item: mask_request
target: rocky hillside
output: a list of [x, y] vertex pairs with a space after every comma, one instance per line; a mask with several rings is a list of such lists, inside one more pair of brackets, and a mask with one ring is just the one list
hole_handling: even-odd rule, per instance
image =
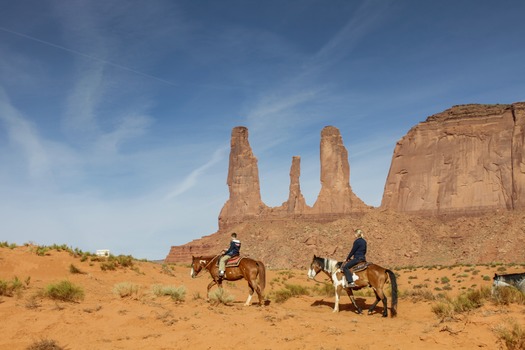
[[[288, 220], [265, 222], [248, 222], [236, 225], [232, 230], [238, 233], [242, 243], [242, 254], [262, 260], [272, 268], [305, 268], [310, 262], [314, 254], [342, 260], [346, 257], [354, 239], [353, 230], [359, 228], [364, 229], [369, 247], [368, 260], [388, 267], [469, 264], [479, 264], [493, 262], [523, 262], [525, 246], [525, 213], [504, 211], [469, 217], [442, 218], [416, 216], [377, 209], [372, 209], [365, 213], [326, 223], [305, 222], [298, 220]], [[216, 254], [229, 245], [229, 231], [220, 232], [213, 234], [174, 249], [182, 254], [179, 261], [191, 261], [191, 255]]]
[[230, 196], [219, 214], [219, 232], [180, 246], [171, 247], [166, 262], [189, 262], [192, 255], [219, 253], [228, 244], [230, 231], [238, 232], [243, 243], [243, 253], [261, 259], [275, 268], [304, 268], [314, 254], [343, 259], [352, 245], [354, 228], [365, 230], [370, 245], [369, 260], [393, 266], [501, 262], [523, 262], [525, 251], [525, 102], [510, 105], [470, 105], [456, 106], [430, 117], [410, 130], [396, 145], [380, 208], [367, 207], [353, 192], [349, 183], [350, 171], [347, 152], [338, 129], [331, 126], [322, 129], [320, 146], [321, 172], [321, 190], [313, 207], [306, 205], [300, 189], [300, 156], [293, 157], [290, 173], [290, 188], [288, 201], [277, 207], [269, 207], [261, 201], [257, 161], [248, 142], [248, 130], [242, 126], [232, 130], [228, 178]]

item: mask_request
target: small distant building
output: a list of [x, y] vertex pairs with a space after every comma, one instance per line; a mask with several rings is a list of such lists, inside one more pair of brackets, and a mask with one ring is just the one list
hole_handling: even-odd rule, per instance
[[105, 257], [109, 257], [110, 253], [110, 250], [106, 249], [102, 249], [100, 250], [96, 250], [96, 255], [98, 256]]

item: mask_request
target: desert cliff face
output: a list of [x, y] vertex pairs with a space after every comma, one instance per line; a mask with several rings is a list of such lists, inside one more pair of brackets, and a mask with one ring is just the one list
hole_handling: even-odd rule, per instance
[[350, 172], [348, 154], [338, 129], [330, 126], [322, 129], [320, 142], [321, 182], [322, 186], [316, 202], [312, 207], [306, 205], [300, 186], [300, 156], [293, 157], [290, 173], [289, 199], [278, 207], [268, 207], [261, 201], [257, 163], [249, 144], [247, 128], [233, 128], [228, 180], [230, 196], [220, 213], [218, 232], [179, 246], [172, 246], [165, 262], [191, 262], [191, 255], [218, 254], [229, 242], [229, 232], [237, 231], [243, 243], [243, 254], [260, 259], [273, 268], [304, 268], [314, 254], [323, 255], [342, 260], [346, 257], [353, 241], [352, 231], [358, 228], [364, 229], [369, 245], [368, 260], [392, 266], [503, 262], [523, 262], [525, 247], [525, 102], [509, 105], [467, 105], [457, 106], [430, 117], [410, 130], [396, 145], [380, 208], [373, 208], [366, 205], [353, 193], [349, 182]]
[[457, 106], [430, 117], [410, 130], [396, 145], [385, 187], [381, 208], [398, 211], [425, 214], [466, 214], [504, 209], [508, 210], [524, 207], [523, 187], [525, 187], [523, 149], [523, 102], [511, 105], [469, 105]]

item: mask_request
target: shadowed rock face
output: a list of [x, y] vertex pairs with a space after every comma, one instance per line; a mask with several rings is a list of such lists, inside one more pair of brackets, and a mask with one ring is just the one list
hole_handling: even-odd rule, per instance
[[457, 106], [430, 117], [410, 130], [396, 145], [385, 187], [381, 208], [402, 212], [429, 214], [466, 214], [501, 209], [523, 208], [525, 204], [525, 183], [524, 142], [525, 106], [524, 102], [511, 105], [465, 105]]
[[290, 179], [289, 196], [287, 202], [283, 203], [282, 207], [286, 210], [287, 213], [294, 214], [300, 214], [305, 212], [305, 208], [307, 207], [306, 202], [301, 192], [299, 179], [300, 177], [300, 156], [293, 156], [292, 163], [290, 171]]

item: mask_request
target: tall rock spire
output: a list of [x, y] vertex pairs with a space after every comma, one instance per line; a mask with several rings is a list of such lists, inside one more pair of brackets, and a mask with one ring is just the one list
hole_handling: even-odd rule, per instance
[[222, 228], [229, 223], [242, 221], [243, 219], [259, 215], [266, 207], [261, 199], [257, 159], [253, 154], [252, 150], [248, 141], [248, 128], [239, 126], [232, 129], [231, 144], [227, 182], [230, 196], [222, 209], [219, 216], [219, 227]]
[[349, 181], [350, 177], [350, 170], [347, 151], [345, 147], [340, 133], [338, 129], [332, 126], [326, 126], [321, 133], [320, 153], [321, 169], [321, 189], [312, 211], [317, 214], [337, 214], [348, 213], [365, 209], [367, 206], [352, 192]]
[[285, 208], [286, 212], [292, 214], [292, 213], [299, 214], [304, 213], [306, 207], [306, 203], [304, 198], [301, 192], [299, 179], [300, 175], [300, 156], [293, 156], [292, 161], [290, 172], [290, 176], [289, 197], [287, 202], [283, 203], [283, 207]]

